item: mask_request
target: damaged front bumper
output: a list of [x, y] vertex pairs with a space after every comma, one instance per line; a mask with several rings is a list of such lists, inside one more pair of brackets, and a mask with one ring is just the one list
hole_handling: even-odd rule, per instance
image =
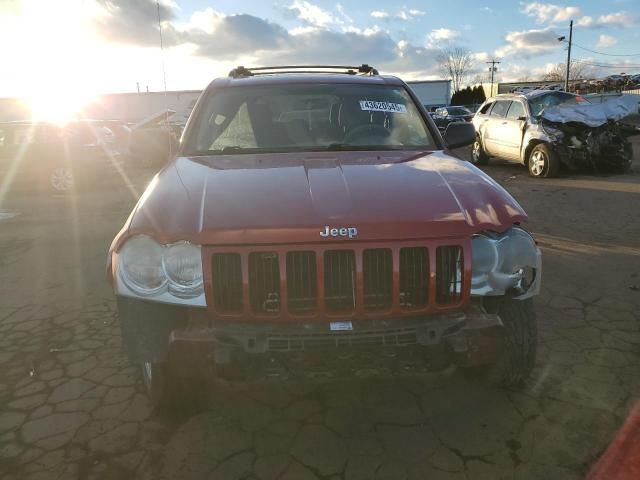
[[375, 320], [351, 322], [352, 331], [331, 331], [328, 323], [296, 324], [292, 325], [216, 323], [214, 327], [175, 330], [169, 335], [168, 362], [177, 375], [186, 376], [209, 369], [218, 377], [231, 380], [254, 381], [273, 379], [305, 379], [321, 377], [329, 378], [380, 375], [398, 375], [441, 370], [452, 364], [464, 367], [492, 364], [498, 359], [503, 349], [504, 327], [499, 316], [487, 313], [479, 307], [472, 307], [465, 311], [450, 315], [416, 317], [411, 319]]
[[283, 324], [279, 323], [218, 322], [210, 320], [205, 309], [169, 306], [132, 298], [117, 296], [124, 348], [133, 363], [146, 362], [167, 363], [175, 374], [185, 377], [196, 377], [208, 372], [220, 378], [242, 381], [256, 381], [274, 378], [289, 379], [409, 374], [442, 370], [453, 364], [464, 367], [495, 363], [502, 353], [504, 344], [504, 327], [499, 315], [487, 313], [476, 300], [465, 310], [447, 314], [350, 322], [351, 330], [331, 331], [329, 322]]
[[546, 133], [553, 132], [549, 136], [551, 145], [563, 164], [572, 169], [589, 168], [596, 171], [613, 168], [623, 168], [631, 164], [633, 156], [632, 146], [627, 137], [636, 133], [614, 122], [593, 128], [583, 124], [550, 124], [544, 121]]

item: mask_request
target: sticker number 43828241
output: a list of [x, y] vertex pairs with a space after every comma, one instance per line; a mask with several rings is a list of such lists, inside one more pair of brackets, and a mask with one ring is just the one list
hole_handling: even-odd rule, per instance
[[405, 105], [396, 103], [388, 102], [382, 102], [366, 100], [360, 100], [360, 107], [362, 111], [375, 111], [395, 113], [408, 113]]

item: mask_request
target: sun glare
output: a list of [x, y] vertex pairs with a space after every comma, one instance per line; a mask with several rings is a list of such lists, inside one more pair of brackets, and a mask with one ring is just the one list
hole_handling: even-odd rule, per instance
[[46, 90], [37, 92], [30, 96], [23, 98], [23, 102], [31, 113], [32, 119], [38, 121], [45, 121], [59, 124], [63, 124], [82, 116], [82, 109], [92, 100], [73, 93], [60, 94], [60, 92], [53, 94]]
[[14, 49], [9, 49], [10, 55], [14, 55], [20, 68], [22, 82], [19, 86], [19, 96], [30, 111], [34, 120], [65, 123], [81, 114], [82, 108], [95, 96], [95, 86], [89, 79], [92, 72], [87, 60], [91, 58], [96, 41], [91, 33], [89, 3], [78, 0], [69, 0], [70, 8], [61, 9], [58, 2], [47, 2], [31, 0], [24, 0], [19, 18], [10, 26], [14, 31], [16, 40]]

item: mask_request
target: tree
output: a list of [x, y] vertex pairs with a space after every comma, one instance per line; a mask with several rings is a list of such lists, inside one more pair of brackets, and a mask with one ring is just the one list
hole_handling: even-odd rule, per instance
[[441, 49], [437, 57], [437, 61], [440, 69], [444, 75], [451, 79], [454, 92], [459, 91], [467, 78], [472, 65], [472, 59], [470, 51], [465, 48], [457, 46], [452, 46]]
[[[564, 81], [566, 76], [566, 63], [559, 63], [552, 66], [543, 77], [543, 80], [548, 81]], [[571, 62], [569, 72], [569, 79], [572, 80], [582, 79], [591, 75], [590, 67], [578, 62]]]

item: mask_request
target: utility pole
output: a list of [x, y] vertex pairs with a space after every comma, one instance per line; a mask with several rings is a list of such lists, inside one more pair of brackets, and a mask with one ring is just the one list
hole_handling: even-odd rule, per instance
[[572, 36], [573, 20], [571, 20], [570, 23], [570, 28], [568, 46], [568, 50], [566, 66], [565, 90], [567, 93], [569, 90], [569, 86], [570, 66], [571, 56]]
[[490, 96], [493, 96], [494, 75], [494, 74], [497, 70], [497, 67], [495, 67], [496, 64], [500, 64], [501, 62], [493, 60], [491, 61], [486, 62], [484, 63], [491, 64], [491, 68], [490, 66], [489, 69], [491, 73], [491, 87]]

